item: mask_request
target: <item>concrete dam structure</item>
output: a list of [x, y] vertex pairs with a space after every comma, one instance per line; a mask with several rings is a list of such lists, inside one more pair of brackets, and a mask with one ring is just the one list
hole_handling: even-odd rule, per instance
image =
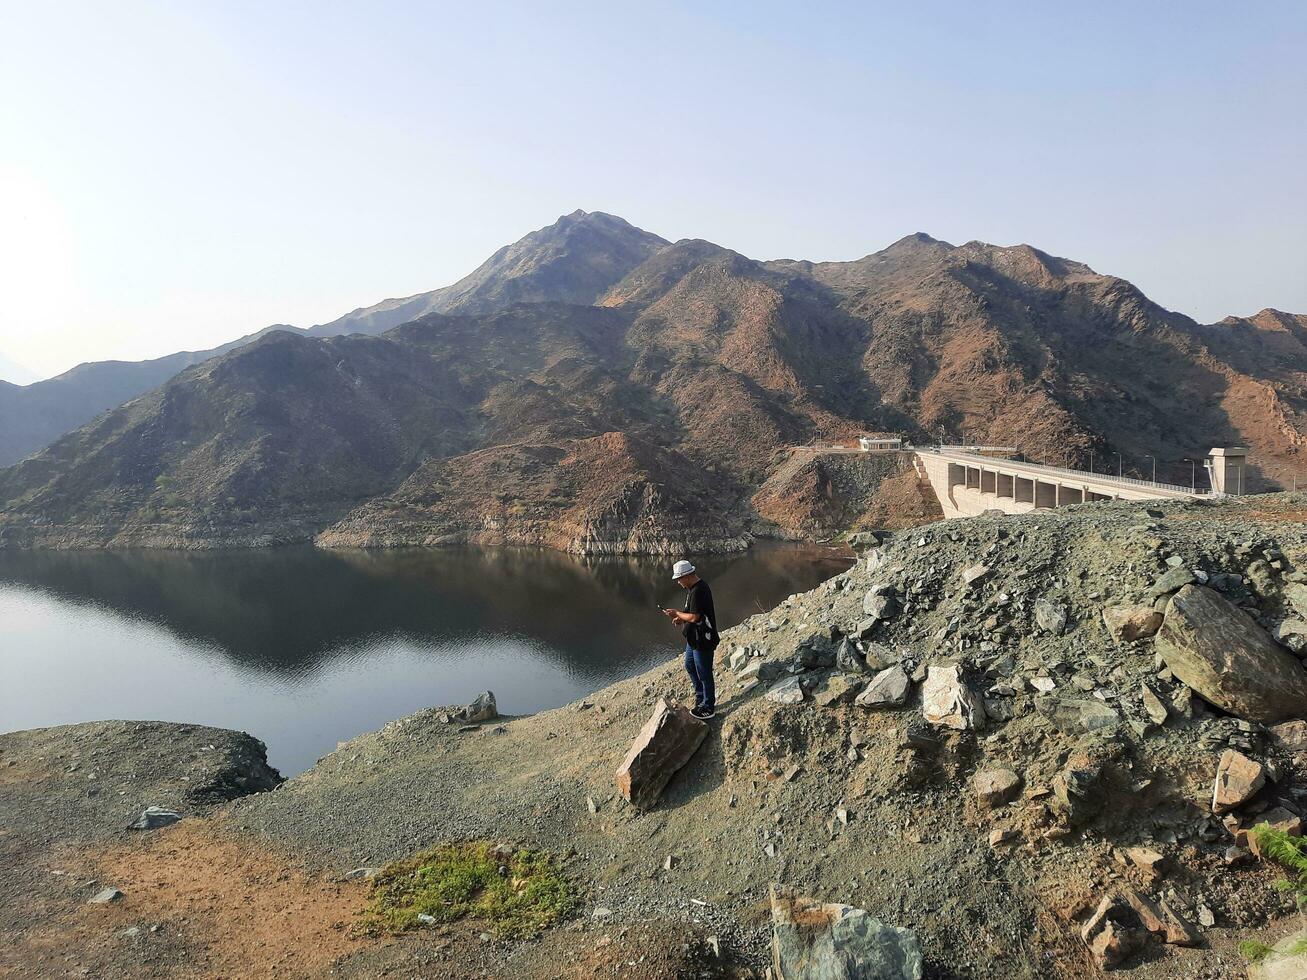
[[914, 450], [914, 465], [922, 478], [929, 481], [946, 518], [975, 516], [991, 509], [1018, 515], [1036, 510], [1102, 500], [1127, 500], [1144, 501], [1242, 493], [1246, 450], [1238, 447], [1214, 449], [1204, 464], [1212, 490], [1199, 489], [1099, 473], [1054, 467], [988, 455], [983, 448], [944, 446]]

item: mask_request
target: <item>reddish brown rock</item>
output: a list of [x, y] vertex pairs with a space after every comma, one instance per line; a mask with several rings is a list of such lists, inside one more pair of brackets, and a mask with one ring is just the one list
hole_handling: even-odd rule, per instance
[[980, 803], [983, 808], [992, 808], [1000, 806], [1014, 799], [1019, 795], [1022, 783], [1021, 777], [1013, 770], [1001, 768], [983, 770], [976, 773], [973, 779], [973, 785]]
[[1212, 810], [1218, 814], [1225, 813], [1242, 805], [1254, 796], [1265, 784], [1265, 769], [1263, 765], [1232, 749], [1227, 749], [1221, 757], [1213, 789]]
[[1102, 900], [1094, 913], [1081, 929], [1082, 939], [1092, 954], [1100, 969], [1109, 970], [1121, 965], [1141, 944], [1144, 935], [1132, 926], [1131, 920], [1136, 918], [1129, 906], [1114, 894], [1107, 894]]
[[684, 706], [659, 699], [653, 713], [634, 740], [615, 777], [620, 793], [637, 809], [645, 810], [652, 807], [673, 775], [688, 762], [705, 738], [708, 730], [706, 723], [696, 718]]
[[1283, 807], [1275, 807], [1254, 818], [1251, 826], [1239, 830], [1236, 834], [1236, 841], [1247, 848], [1253, 855], [1259, 858], [1263, 857], [1262, 849], [1255, 828], [1265, 823], [1274, 829], [1292, 836], [1301, 836], [1303, 831], [1303, 820]]
[[1102, 614], [1105, 624], [1117, 642], [1129, 642], [1154, 636], [1162, 625], [1163, 619], [1162, 613], [1147, 604], [1104, 607]]
[[1155, 903], [1131, 886], [1121, 886], [1120, 896], [1134, 911], [1145, 928], [1150, 932], [1161, 934], [1168, 944], [1186, 946], [1198, 945], [1200, 938], [1196, 928], [1181, 916], [1163, 899]]
[[1279, 745], [1287, 751], [1296, 753], [1307, 751], [1307, 721], [1295, 719], [1271, 727], [1270, 732], [1272, 736]]

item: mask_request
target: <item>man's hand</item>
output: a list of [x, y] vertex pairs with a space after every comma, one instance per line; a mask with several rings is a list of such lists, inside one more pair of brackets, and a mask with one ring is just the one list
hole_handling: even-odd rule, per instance
[[679, 620], [679, 616], [678, 611], [670, 608], [665, 608], [661, 611], [669, 620], [674, 622]]

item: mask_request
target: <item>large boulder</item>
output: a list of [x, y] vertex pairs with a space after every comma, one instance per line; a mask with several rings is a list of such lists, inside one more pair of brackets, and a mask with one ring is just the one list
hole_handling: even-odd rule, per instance
[[636, 809], [648, 809], [654, 805], [672, 776], [689, 761], [708, 734], [708, 724], [696, 718], [684, 706], [659, 699], [653, 713], [634, 740], [615, 777], [619, 791]]
[[800, 896], [791, 889], [773, 885], [771, 892], [772, 928], [772, 971], [776, 980], [920, 980], [923, 974], [923, 958], [919, 940], [912, 930], [885, 924], [864, 910], [842, 904], [824, 903]]
[[983, 728], [986, 720], [984, 704], [966, 681], [961, 666], [954, 664], [931, 664], [922, 688], [922, 705], [923, 717], [929, 724], [961, 730]]
[[1239, 717], [1264, 724], [1307, 714], [1307, 672], [1294, 657], [1277, 644], [1250, 616], [1211, 589], [1191, 584], [1180, 589], [1169, 601], [1163, 623], [1156, 639], [1156, 648], [1173, 674], [1207, 701]]

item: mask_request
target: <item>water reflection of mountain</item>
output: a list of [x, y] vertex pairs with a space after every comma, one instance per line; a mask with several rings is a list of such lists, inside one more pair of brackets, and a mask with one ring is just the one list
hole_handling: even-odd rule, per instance
[[[615, 663], [677, 641], [673, 629], [658, 618], [654, 605], [679, 603], [679, 589], [667, 577], [666, 563], [624, 558], [580, 559], [553, 551], [522, 549], [474, 549], [335, 552], [304, 548], [212, 552], [13, 552], [0, 552], [0, 581], [36, 588], [69, 602], [92, 605], [167, 628], [171, 633], [215, 647], [242, 668], [300, 675], [377, 637], [400, 635], [418, 643], [448, 644], [499, 636], [529, 637], [537, 649], [581, 673], [610, 673]], [[721, 618], [728, 626], [841, 570], [848, 562], [822, 550], [799, 546], [762, 546], [745, 555], [704, 559], [701, 571], [713, 582]]]

